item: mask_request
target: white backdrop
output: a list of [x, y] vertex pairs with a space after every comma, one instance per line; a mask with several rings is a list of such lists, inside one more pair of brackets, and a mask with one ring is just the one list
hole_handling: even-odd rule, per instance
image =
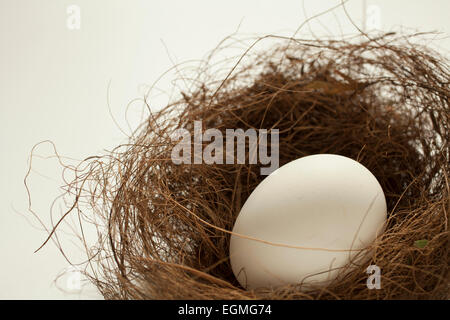
[[[107, 103], [107, 88], [110, 83], [109, 98], [111, 111], [121, 128], [126, 131], [125, 113], [126, 105], [133, 99], [140, 96], [144, 89], [175, 63], [202, 58], [226, 36], [238, 30], [241, 35], [262, 35], [269, 34], [290, 35], [305, 19], [340, 3], [339, 1], [286, 0], [282, 1], [252, 0], [204, 1], [74, 0], [0, 0], [0, 149], [2, 153], [0, 166], [0, 299], [76, 299], [80, 298], [97, 299], [102, 297], [89, 285], [80, 290], [72, 285], [77, 279], [74, 272], [54, 282], [58, 275], [67, 268], [68, 264], [52, 241], [36, 254], [32, 253], [45, 239], [47, 234], [28, 211], [27, 197], [23, 182], [31, 149], [38, 142], [49, 139], [53, 141], [61, 155], [81, 159], [123, 142], [126, 137], [112, 120]], [[450, 48], [449, 33], [450, 0], [418, 1], [351, 0], [345, 6], [354, 23], [362, 27], [365, 20], [367, 28], [378, 27], [384, 30], [413, 30], [442, 32], [433, 45], [446, 54]], [[30, 183], [34, 210], [46, 225], [50, 225], [50, 207], [54, 198], [60, 194], [61, 171], [56, 159], [35, 158]], [[338, 35], [358, 32], [341, 7], [307, 24], [299, 35]], [[140, 114], [139, 108], [131, 108], [127, 114], [132, 125], [137, 125]], [[42, 144], [35, 152], [42, 157], [52, 155], [51, 144]], [[81, 250], [72, 245], [70, 254], [75, 260], [83, 258]], [[165, 103], [166, 96], [162, 95], [152, 100], [152, 108]], [[162, 80], [158, 87], [170, 92], [170, 78]], [[75, 5], [75, 11], [66, 11], [71, 5]], [[73, 20], [79, 8], [79, 19]], [[364, 18], [364, 7], [369, 14]], [[55, 217], [60, 213], [55, 207]]]

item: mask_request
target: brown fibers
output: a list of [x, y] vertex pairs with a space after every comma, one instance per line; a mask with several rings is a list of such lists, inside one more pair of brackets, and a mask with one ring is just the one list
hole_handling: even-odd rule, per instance
[[[188, 79], [196, 89], [182, 93], [177, 101], [150, 115], [125, 145], [121, 145], [106, 155], [85, 159], [75, 171], [76, 179], [67, 185], [67, 192], [76, 196], [66, 215], [76, 210], [81, 215], [80, 203], [90, 208], [90, 214], [103, 221], [97, 245], [88, 250], [90, 264], [97, 272], [88, 274], [106, 299], [449, 299], [449, 180], [450, 77], [448, 61], [430, 49], [411, 42], [412, 38], [388, 34], [377, 39], [351, 41], [280, 39], [280, 43], [272, 49], [253, 54], [247, 62], [239, 62], [224, 78]], [[170, 156], [175, 142], [170, 137], [177, 128], [185, 128], [192, 132], [194, 120], [202, 120], [203, 130], [214, 127], [224, 133], [226, 129], [280, 129], [279, 146], [280, 166], [299, 157], [321, 153], [340, 154], [359, 161], [377, 177], [385, 193], [388, 206], [388, 221], [386, 230], [371, 246], [370, 262], [359, 265], [351, 273], [344, 273], [325, 288], [306, 292], [298, 285], [248, 290], [242, 289], [232, 273], [228, 256], [230, 232], [242, 205], [265, 176], [260, 175], [259, 164], [232, 164], [174, 164]], [[369, 290], [366, 286], [368, 264], [375, 264], [381, 268], [381, 290]]]

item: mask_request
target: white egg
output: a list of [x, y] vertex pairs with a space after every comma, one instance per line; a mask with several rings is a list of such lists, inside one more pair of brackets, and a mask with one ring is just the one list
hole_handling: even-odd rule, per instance
[[321, 286], [325, 285], [335, 278], [339, 272], [360, 251], [370, 245], [383, 230], [387, 215], [387, 210], [385, 196], [379, 183], [373, 174], [361, 164], [347, 157], [330, 154], [317, 154], [295, 160], [279, 168], [269, 175], [256, 187], [243, 206], [235, 222], [233, 232], [240, 235], [232, 234], [230, 245], [230, 258], [232, 269], [238, 281], [244, 288], [251, 289], [260, 287], [302, 283], [304, 289], [310, 285]]

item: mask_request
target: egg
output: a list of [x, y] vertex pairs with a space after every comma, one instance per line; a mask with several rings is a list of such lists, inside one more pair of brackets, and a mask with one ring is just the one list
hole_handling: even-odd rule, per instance
[[387, 216], [386, 200], [382, 188], [374, 175], [365, 167], [357, 161], [343, 156], [331, 154], [318, 154], [300, 158], [284, 165], [273, 172], [258, 185], [247, 199], [236, 219], [230, 241], [230, 261], [234, 275], [242, 286], [248, 290], [263, 287], [274, 287], [289, 284], [302, 284], [301, 288], [320, 287], [329, 284], [352, 259], [369, 250], [365, 250], [383, 230]]

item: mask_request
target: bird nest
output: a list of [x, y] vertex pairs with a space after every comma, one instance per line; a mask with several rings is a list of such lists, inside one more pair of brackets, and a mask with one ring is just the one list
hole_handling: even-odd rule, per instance
[[[88, 250], [89, 262], [97, 272], [88, 274], [106, 299], [431, 299], [447, 299], [449, 295], [449, 244], [448, 240], [450, 127], [449, 88], [450, 75], [448, 61], [429, 48], [413, 43], [411, 38], [390, 34], [375, 39], [334, 41], [282, 39], [271, 49], [249, 55], [249, 51], [220, 80], [218, 75], [185, 79], [194, 89], [180, 94], [180, 98], [159, 111], [151, 113], [127, 143], [104, 155], [86, 159], [75, 169], [76, 179], [67, 185], [67, 193], [75, 196], [65, 216], [76, 211], [83, 217], [88, 214], [78, 206], [81, 201], [89, 206], [91, 215], [102, 221], [97, 245]], [[178, 141], [172, 137], [181, 128], [195, 135], [195, 121], [201, 121], [201, 130], [216, 129], [225, 134], [225, 129], [279, 129], [279, 166], [304, 156], [323, 153], [339, 154], [356, 160], [373, 172], [384, 190], [388, 209], [386, 229], [368, 249], [369, 261], [345, 271], [327, 286], [305, 291], [301, 283], [249, 290], [240, 286], [232, 271], [229, 258], [230, 235], [236, 218], [249, 195], [265, 177], [261, 172], [262, 164], [250, 162], [246, 153], [245, 163], [174, 163], [172, 152]], [[381, 290], [369, 290], [366, 285], [368, 264], [376, 264], [381, 270]], [[201, 69], [199, 75], [209, 71]]]

